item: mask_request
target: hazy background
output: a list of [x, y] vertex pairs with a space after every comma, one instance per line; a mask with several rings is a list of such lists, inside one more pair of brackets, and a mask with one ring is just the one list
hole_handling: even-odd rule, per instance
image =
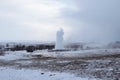
[[47, 41], [55, 41], [55, 38], [56, 32], [59, 28], [63, 28], [65, 33], [65, 37], [64, 35], [66, 41], [76, 41], [83, 42], [87, 41], [98, 42], [108, 42], [113, 41], [120, 40], [119, 33], [120, 35], [120, 0], [0, 0], [0, 41], [5, 41], [28, 40]]

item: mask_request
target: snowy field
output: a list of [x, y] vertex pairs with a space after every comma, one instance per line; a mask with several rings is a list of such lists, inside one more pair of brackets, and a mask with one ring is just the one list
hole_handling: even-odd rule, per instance
[[[118, 49], [97, 49], [95, 50], [87, 50], [77, 51], [53, 52], [41, 51], [37, 51], [32, 53], [28, 53], [25, 51], [15, 51], [13, 52], [8, 50], [4, 56], [0, 56], [0, 78], [3, 80], [120, 80], [119, 78], [120, 76], [120, 50]], [[42, 57], [39, 56], [43, 55], [42, 56]]]
[[74, 75], [66, 73], [59, 73], [55, 72], [57, 73], [53, 72], [47, 72], [39, 70], [35, 70], [25, 69], [19, 69], [21, 70], [17, 69], [7, 68], [0, 67], [0, 79], [5, 80], [97, 80], [95, 79], [84, 78], [76, 77]]
[[[3, 80], [74, 80], [72, 79], [77, 80], [95, 80], [97, 79], [86, 78], [76, 77], [75, 75], [68, 73], [53, 72], [41, 70], [42, 69], [33, 70], [35, 69], [19, 69], [11, 67], [3, 67], [4, 65], [1, 67], [0, 68], [0, 78]], [[19, 51], [11, 52], [13, 51], [8, 51], [5, 56], [0, 56], [0, 60], [9, 61], [17, 60], [22, 59], [29, 59], [28, 55], [30, 54], [25, 51]], [[28, 62], [30, 61], [25, 62], [27, 61], [21, 63], [26, 64], [30, 63]]]

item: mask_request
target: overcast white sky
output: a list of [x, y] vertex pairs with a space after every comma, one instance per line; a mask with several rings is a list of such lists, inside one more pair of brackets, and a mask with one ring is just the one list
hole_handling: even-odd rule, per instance
[[0, 0], [0, 41], [8, 40], [12, 41], [17, 40], [28, 40], [47, 41], [55, 41], [55, 38], [56, 32], [59, 28], [63, 28], [65, 33], [64, 37], [66, 41], [78, 41], [82, 42], [87, 41], [93, 41], [100, 42], [113, 41], [120, 40], [120, 0]]

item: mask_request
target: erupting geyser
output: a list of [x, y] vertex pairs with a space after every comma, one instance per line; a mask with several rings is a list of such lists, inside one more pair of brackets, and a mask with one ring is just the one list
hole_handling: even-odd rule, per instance
[[61, 29], [57, 31], [56, 38], [55, 50], [63, 50], [64, 48], [63, 42], [63, 38], [64, 32], [62, 28]]

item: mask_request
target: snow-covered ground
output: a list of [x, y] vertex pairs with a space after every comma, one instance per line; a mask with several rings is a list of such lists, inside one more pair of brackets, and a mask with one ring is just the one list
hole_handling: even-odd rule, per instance
[[109, 55], [116, 54], [120, 53], [120, 49], [93, 49], [89, 50], [85, 50], [73, 51], [67, 51], [57, 52], [53, 52], [41, 51], [37, 51], [32, 54], [33, 55], [42, 55], [46, 57], [57, 57], [60, 58], [58, 57], [62, 58], [61, 57], [65, 58], [74, 57], [87, 57], [96, 56], [100, 56]]
[[[92, 50], [71, 51], [55, 52], [41, 51], [37, 51], [33, 53], [28, 53], [25, 51], [13, 51], [15, 52], [9, 51], [8, 50], [4, 56], [0, 56], [0, 78], [3, 80], [100, 80], [97, 78], [105, 78], [102, 80], [112, 80], [116, 79], [117, 80], [119, 75], [120, 69], [119, 70], [120, 62], [119, 63], [120, 58], [119, 57], [115, 58], [101, 59], [87, 60], [89, 59], [84, 60], [77, 58], [71, 59], [58, 59], [61, 57], [65, 57], [63, 58], [70, 57], [85, 57], [97, 55], [105, 55], [120, 54], [120, 49], [94, 49]], [[49, 58], [43, 59], [45, 58], [38, 59], [34, 58], [33, 59], [31, 55], [41, 55], [47, 57], [56, 57], [56, 59]], [[70, 73], [80, 73], [79, 77], [78, 77]], [[94, 75], [99, 76], [95, 78], [97, 79], [91, 78], [90, 78], [92, 74], [92, 76]], [[81, 78], [82, 73], [84, 75], [85, 73], [85, 78]], [[47, 68], [46, 71], [45, 70], [44, 72], [45, 68]], [[54, 71], [59, 71], [57, 72], [53, 72]], [[11, 64], [8, 63], [11, 62]], [[68, 71], [67, 73], [65, 72]], [[48, 71], [49, 69], [50, 71]], [[51, 70], [52, 72], [50, 72]], [[3, 67], [4, 66], [6, 67]], [[31, 69], [32, 68], [34, 69]]]
[[5, 80], [95, 80], [97, 79], [83, 78], [77, 77], [71, 74], [67, 73], [63, 73], [51, 72], [47, 72], [39, 70], [33, 70], [27, 69], [23, 69], [17, 70], [19, 69], [14, 69], [2, 67], [0, 67], [0, 79]]
[[120, 49], [94, 49], [90, 50], [86, 50], [74, 51], [69, 51], [55, 52], [48, 52], [47, 50], [32, 52], [34, 53], [29, 53], [25, 51], [13, 51], [15, 52], [11, 51], [7, 51], [5, 55], [4, 56], [0, 56], [0, 59], [3, 60], [10, 60], [23, 59], [30, 58], [27, 56], [29, 56], [33, 55], [31, 56], [36, 55], [41, 55], [45, 57], [51, 57], [62, 58], [60, 57], [64, 58], [68, 58], [71, 57], [69, 58], [74, 57], [84, 57], [99, 56], [109, 55], [116, 54], [120, 54]]
[[[25, 69], [19, 69], [4, 67], [0, 67], [0, 78], [3, 80], [97, 80], [95, 79], [86, 78], [76, 77], [75, 75], [67, 73], [53, 72], [48, 72], [38, 69], [40, 70]], [[8, 51], [4, 56], [0, 56], [0, 60], [9, 61], [14, 60], [25, 59], [29, 58], [28, 55], [32, 54], [30, 53], [25, 52], [27, 51], [17, 51], [11, 52], [13, 51]], [[21, 63], [24, 64], [24, 61]], [[45, 52], [44, 50], [43, 52]], [[27, 64], [26, 62], [25, 64]]]
[[27, 55], [30, 54], [25, 51], [9, 51], [5, 52], [5, 55], [4, 56], [0, 56], [0, 59], [3, 60], [11, 60], [22, 59], [27, 58]]

